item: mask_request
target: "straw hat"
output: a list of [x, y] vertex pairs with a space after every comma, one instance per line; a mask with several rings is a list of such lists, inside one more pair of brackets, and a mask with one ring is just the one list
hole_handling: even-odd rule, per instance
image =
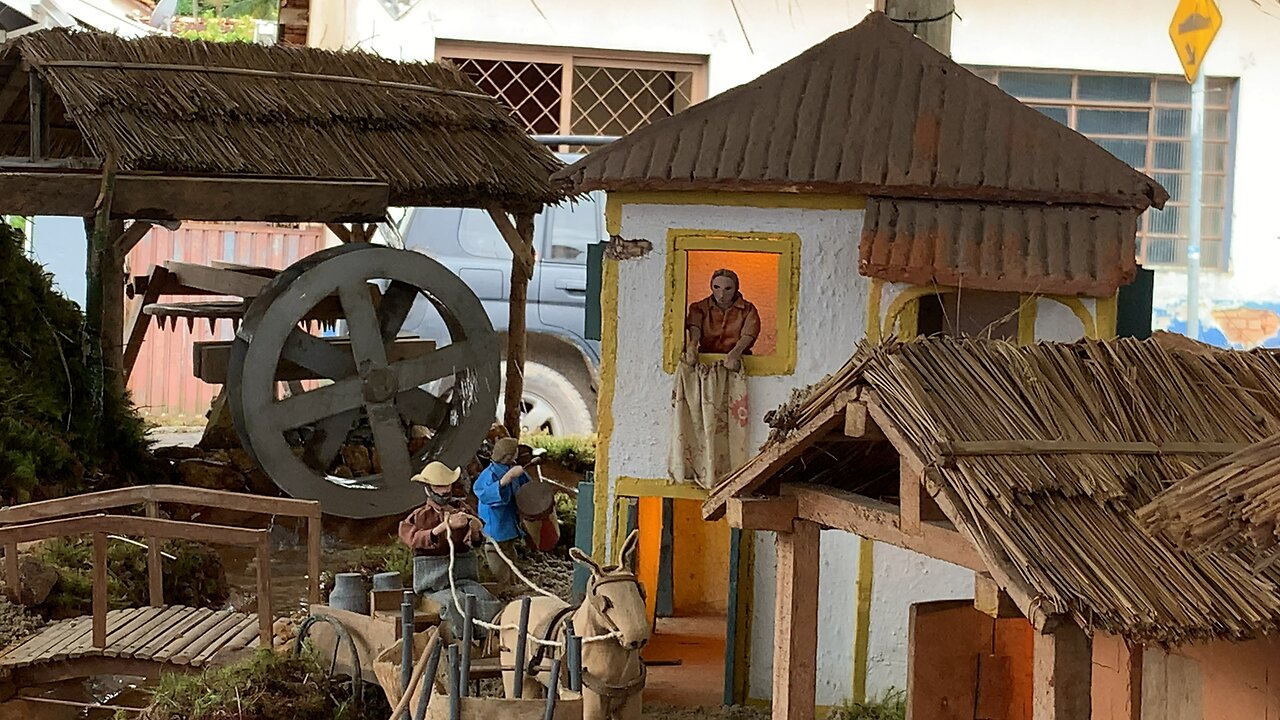
[[434, 487], [448, 487], [455, 483], [461, 475], [461, 468], [450, 468], [441, 462], [431, 462], [419, 473], [410, 478], [412, 482], [424, 484]]
[[497, 439], [494, 443], [491, 455], [491, 459], [497, 462], [505, 464], [511, 464], [516, 460], [519, 448], [518, 442], [515, 438], [505, 437]]

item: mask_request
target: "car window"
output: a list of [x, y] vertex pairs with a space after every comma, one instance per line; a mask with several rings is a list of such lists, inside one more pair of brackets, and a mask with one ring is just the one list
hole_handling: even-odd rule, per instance
[[430, 252], [451, 254], [450, 249], [453, 245], [453, 239], [457, 231], [461, 210], [447, 208], [417, 208], [407, 213], [401, 222], [399, 230], [407, 248]]
[[509, 258], [512, 253], [488, 213], [477, 209], [463, 209], [459, 231], [459, 242], [463, 250], [474, 257], [489, 258]]
[[601, 212], [599, 207], [592, 197], [575, 203], [567, 201], [553, 208], [552, 224], [546, 257], [548, 261], [586, 264], [588, 246], [601, 241], [599, 226]]

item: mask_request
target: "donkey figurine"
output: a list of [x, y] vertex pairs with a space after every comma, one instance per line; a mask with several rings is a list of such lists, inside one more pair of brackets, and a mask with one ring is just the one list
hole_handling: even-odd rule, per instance
[[[647, 677], [639, 652], [648, 642], [651, 629], [647, 619], [644, 592], [634, 574], [628, 569], [638, 541], [638, 532], [632, 531], [621, 548], [619, 564], [602, 567], [576, 548], [570, 550], [571, 557], [591, 571], [584, 602], [576, 608], [555, 598], [537, 597], [531, 600], [528, 634], [533, 637], [564, 642], [564, 618], [571, 618], [575, 634], [586, 638], [614, 633], [613, 638], [582, 644], [582, 696], [584, 720], [639, 720], [641, 713], [641, 693]], [[542, 696], [551, 683], [546, 669], [529, 672], [530, 668], [549, 665], [541, 659], [553, 650], [538, 652], [538, 646], [531, 641], [527, 643], [526, 667], [502, 673], [507, 698], [514, 697], [514, 672], [525, 672], [524, 693], [530, 697]], [[503, 630], [500, 634], [502, 667], [514, 666], [517, 630]], [[504, 626], [518, 625], [521, 603], [513, 601], [498, 615], [497, 623]], [[567, 668], [562, 670], [561, 687], [565, 685]]]

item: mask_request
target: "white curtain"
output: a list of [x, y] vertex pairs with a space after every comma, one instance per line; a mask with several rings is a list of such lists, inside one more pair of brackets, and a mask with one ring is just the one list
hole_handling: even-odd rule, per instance
[[749, 418], [747, 383], [743, 371], [730, 371], [721, 363], [691, 365], [682, 361], [676, 371], [673, 399], [672, 437], [669, 460], [669, 475], [674, 481], [693, 483], [710, 490], [721, 478], [747, 462]]

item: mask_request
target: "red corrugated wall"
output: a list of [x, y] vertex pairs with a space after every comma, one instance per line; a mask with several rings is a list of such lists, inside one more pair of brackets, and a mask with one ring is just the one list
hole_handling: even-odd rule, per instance
[[[281, 269], [325, 246], [325, 230], [320, 224], [292, 227], [255, 223], [185, 223], [175, 232], [158, 228], [151, 231], [129, 254], [127, 267], [129, 276], [149, 274], [154, 266], [171, 259], [200, 265], [220, 261]], [[232, 340], [234, 330], [230, 321], [218, 320], [212, 329], [207, 321], [201, 321], [190, 327], [183, 321], [160, 328], [153, 318], [128, 384], [135, 402], [148, 418], [168, 424], [201, 423], [219, 386], [207, 384], [193, 376], [192, 346], [195, 341]], [[197, 299], [165, 296], [160, 302], [189, 302]], [[126, 318], [130, 317], [130, 308], [126, 308]]]

